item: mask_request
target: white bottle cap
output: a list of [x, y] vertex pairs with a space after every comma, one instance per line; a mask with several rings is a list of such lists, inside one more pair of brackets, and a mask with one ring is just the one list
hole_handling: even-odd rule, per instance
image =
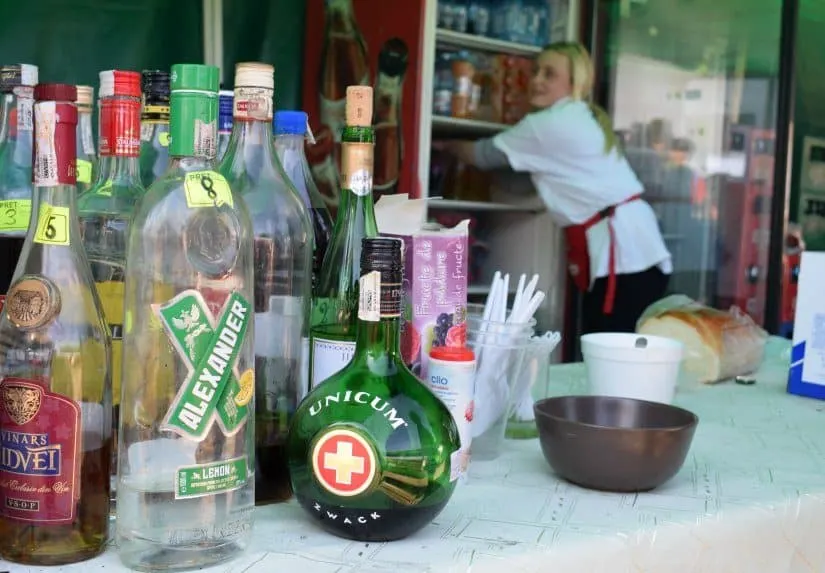
[[33, 86], [37, 85], [38, 81], [38, 74], [39, 70], [37, 66], [29, 64], [20, 64], [21, 74], [21, 85], [29, 86]]
[[256, 87], [274, 90], [274, 68], [272, 65], [256, 62], [246, 62], [236, 64], [235, 80], [234, 84], [236, 88], [241, 87]]
[[77, 92], [77, 97], [76, 104], [82, 106], [86, 106], [91, 107], [93, 104], [93, 88], [90, 86], [85, 86], [79, 85], [76, 86]]
[[219, 96], [225, 96], [232, 97], [234, 96], [234, 92], [231, 90], [220, 90], [219, 92]]

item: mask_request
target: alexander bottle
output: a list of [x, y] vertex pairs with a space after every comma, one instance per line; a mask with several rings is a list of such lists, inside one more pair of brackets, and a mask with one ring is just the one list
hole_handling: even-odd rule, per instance
[[170, 135], [169, 131], [170, 113], [169, 105], [170, 95], [169, 83], [170, 79], [168, 71], [152, 70], [143, 70], [142, 76], [143, 106], [141, 116], [141, 132], [140, 171], [143, 187], [147, 188], [165, 173], [169, 163], [169, 151]]
[[0, 248], [4, 255], [0, 260], [0, 310], [2, 310], [3, 298], [11, 281], [23, 245], [31, 214], [32, 180], [33, 91], [38, 79], [38, 67], [26, 64], [0, 66]]
[[361, 239], [378, 235], [372, 196], [372, 180], [374, 131], [371, 126], [372, 112], [372, 89], [365, 86], [350, 86], [347, 90], [347, 124], [342, 133], [342, 184], [341, 199], [329, 247], [325, 255], [316, 291], [313, 296], [310, 344], [310, 380], [313, 387], [342, 369], [351, 360], [355, 347], [355, 329], [357, 313]]
[[311, 391], [301, 404], [291, 424], [288, 445], [289, 467], [296, 498], [307, 513], [324, 528], [335, 535], [361, 541], [390, 541], [408, 536], [431, 522], [447, 504], [454, 490], [460, 467], [460, 441], [456, 425], [447, 407], [405, 367], [400, 352], [400, 325], [402, 272], [400, 239], [366, 238], [363, 242], [356, 350], [352, 363]]
[[219, 161], [223, 158], [229, 142], [232, 131], [233, 119], [233, 92], [229, 90], [219, 90], [219, 97], [218, 137], [217, 150], [217, 160]]
[[108, 332], [81, 239], [76, 207], [75, 173], [76, 87], [62, 84], [39, 84], [35, 89], [34, 188], [31, 223], [0, 322], [0, 447], [3, 453], [0, 463], [0, 555], [9, 560], [32, 565], [61, 565], [91, 558], [103, 550], [108, 536], [112, 421], [110, 371], [111, 359]]
[[408, 49], [406, 44], [401, 38], [390, 38], [382, 47], [378, 60], [378, 74], [376, 82], [375, 105], [375, 116], [374, 121], [376, 134], [374, 188], [375, 195], [392, 194], [397, 192], [403, 156], [403, 135], [401, 127], [402, 95], [405, 75], [408, 59]]
[[298, 192], [311, 219], [314, 239], [312, 272], [313, 278], [313, 290], [320, 276], [321, 268], [331, 235], [332, 221], [327, 207], [313, 179], [304, 151], [304, 145], [308, 122], [307, 113], [300, 111], [277, 111], [275, 115], [275, 149], [284, 170]]
[[155, 571], [203, 567], [230, 559], [249, 544], [254, 511], [254, 458], [253, 281], [251, 221], [241, 198], [214, 169], [218, 107], [218, 67], [178, 63], [171, 68], [171, 163], [166, 173], [147, 190], [134, 215], [127, 252], [124, 313], [122, 399], [120, 412], [117, 501], [117, 546], [123, 563], [130, 568]]
[[[122, 360], [123, 304], [127, 241], [130, 223], [137, 203], [145, 192], [140, 181], [139, 167], [141, 90], [140, 85], [141, 77], [138, 72], [119, 70], [100, 71], [100, 123], [99, 146], [100, 150], [99, 175], [93, 187], [77, 199], [83, 243], [91, 265], [92, 274], [110, 331], [112, 343], [112, 377], [115, 433], [119, 414]], [[112, 472], [115, 477], [117, 460], [115, 456]]]
[[77, 86], [77, 99], [78, 121], [76, 137], [77, 158], [76, 163], [77, 181], [78, 196], [90, 188], [95, 178], [97, 160], [92, 129], [92, 120], [94, 96], [94, 89], [90, 86]]
[[302, 340], [307, 336], [311, 279], [312, 231], [307, 211], [296, 190], [284, 172], [275, 152], [271, 127], [273, 111], [274, 70], [271, 65], [260, 63], [240, 63], [236, 66], [234, 100], [234, 126], [226, 154], [219, 168], [234, 190], [242, 196], [249, 210], [253, 225], [255, 282], [254, 305], [255, 341], [256, 486], [255, 493], [257, 504], [284, 501], [292, 496], [286, 464], [285, 446], [289, 421], [308, 388], [302, 365], [305, 350]]

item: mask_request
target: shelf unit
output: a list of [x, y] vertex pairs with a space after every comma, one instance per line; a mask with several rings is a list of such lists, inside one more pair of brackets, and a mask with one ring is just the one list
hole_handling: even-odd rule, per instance
[[[496, 175], [493, 193], [494, 203], [434, 199], [429, 202], [430, 212], [471, 212], [483, 218], [484, 224], [491, 226], [495, 237], [478, 281], [468, 287], [468, 295], [472, 302], [483, 302], [490, 289], [489, 285], [496, 270], [510, 274], [513, 282], [521, 273], [540, 275], [539, 289], [546, 293], [546, 300], [536, 315], [539, 329], [561, 331], [563, 326], [566, 277], [561, 229], [555, 224], [535, 191], [528, 197], [515, 193], [520, 181], [515, 174]], [[438, 0], [425, 0], [424, 38], [419, 71], [421, 85], [418, 163], [418, 182], [425, 195], [428, 188], [432, 140], [449, 138], [472, 139], [491, 137], [507, 129], [508, 125], [484, 121], [432, 115], [432, 98], [437, 48], [450, 48], [531, 57], [542, 51], [538, 46], [510, 42], [437, 28]], [[551, 12], [550, 37], [553, 41], [578, 39], [579, 0], [547, 0]]]

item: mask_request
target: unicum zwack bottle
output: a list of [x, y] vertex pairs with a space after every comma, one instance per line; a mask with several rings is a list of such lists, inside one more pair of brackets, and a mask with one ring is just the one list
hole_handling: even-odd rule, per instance
[[34, 159], [32, 215], [25, 242], [0, 320], [0, 530], [0, 557], [29, 565], [61, 565], [89, 559], [102, 552], [108, 539], [112, 421], [110, 372], [111, 360], [108, 332], [82, 242], [75, 199], [75, 131], [77, 123], [76, 87], [63, 84], [39, 84], [34, 90]]
[[296, 190], [284, 172], [275, 151], [271, 127], [273, 111], [274, 69], [268, 63], [237, 63], [234, 84], [234, 123], [226, 154], [219, 168], [234, 190], [242, 196], [250, 214], [254, 237], [254, 318], [256, 335], [255, 344], [256, 500], [257, 504], [284, 501], [292, 496], [286, 462], [286, 440], [290, 420], [308, 389], [302, 363], [304, 348], [302, 341], [307, 334], [311, 282], [312, 230], [307, 211]]
[[171, 68], [171, 161], [166, 173], [147, 190], [133, 218], [127, 255], [117, 497], [117, 544], [121, 559], [128, 567], [143, 570], [174, 570], [206, 566], [231, 559], [249, 544], [254, 508], [254, 436], [253, 279], [251, 222], [243, 201], [214, 168], [218, 107], [218, 67], [178, 63]]
[[460, 469], [460, 440], [455, 421], [446, 406], [405, 367], [400, 352], [400, 328], [402, 277], [401, 240], [388, 238], [364, 238], [362, 250], [356, 349], [352, 361], [342, 370], [313, 389], [301, 404], [291, 423], [288, 444], [289, 467], [295, 496], [305, 511], [325, 529], [338, 536], [364, 541], [390, 541], [408, 536], [431, 522], [447, 504], [454, 490]]

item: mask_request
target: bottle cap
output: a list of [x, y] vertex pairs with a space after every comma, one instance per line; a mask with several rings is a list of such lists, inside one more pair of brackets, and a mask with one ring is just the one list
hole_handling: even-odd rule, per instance
[[367, 86], [348, 86], [346, 92], [346, 126], [356, 126], [367, 127], [371, 126], [373, 109], [373, 91], [371, 87]]
[[466, 347], [451, 347], [444, 346], [440, 347], [433, 347], [430, 351], [430, 358], [440, 360], [452, 362], [469, 362], [475, 360], [475, 356], [473, 351]]
[[34, 87], [38, 82], [38, 66], [27, 64], [12, 64], [0, 67], [0, 91], [11, 91], [12, 88], [19, 86], [27, 86]]
[[99, 97], [103, 98], [115, 96], [126, 96], [139, 98], [141, 95], [141, 76], [138, 72], [119, 70], [107, 70], [99, 73], [100, 80]]
[[235, 93], [231, 90], [220, 89], [222, 90], [219, 90], [219, 97], [224, 98], [233, 98]]
[[34, 89], [34, 97], [35, 101], [54, 101], [75, 102], [77, 99], [77, 89], [74, 85], [50, 83], [48, 84], [38, 84]]
[[170, 90], [170, 76], [169, 72], [160, 70], [144, 70], [141, 75], [142, 77], [142, 90], [146, 100], [158, 103], [168, 103]]
[[385, 42], [379, 54], [378, 63], [379, 68], [384, 75], [395, 77], [403, 75], [406, 70], [408, 62], [408, 48], [406, 43], [401, 39], [396, 37], [390, 39]]
[[94, 92], [92, 86], [76, 85], [77, 91], [77, 98], [75, 103], [79, 106], [91, 107], [93, 103]]
[[171, 91], [190, 90], [217, 93], [219, 89], [219, 68], [216, 66], [196, 64], [174, 64], [172, 68], [170, 79]]
[[236, 64], [235, 77], [235, 87], [256, 87], [274, 90], [274, 67], [268, 64], [257, 62], [245, 62]]
[[366, 272], [377, 271], [390, 274], [396, 273], [400, 276], [402, 272], [402, 251], [403, 241], [397, 238], [383, 237], [367, 237], [362, 239], [361, 264], [361, 275], [365, 274]]
[[307, 127], [308, 117], [306, 113], [301, 111], [282, 110], [284, 111], [277, 111], [275, 115], [275, 131], [276, 135], [299, 135], [304, 136], [307, 132]]

